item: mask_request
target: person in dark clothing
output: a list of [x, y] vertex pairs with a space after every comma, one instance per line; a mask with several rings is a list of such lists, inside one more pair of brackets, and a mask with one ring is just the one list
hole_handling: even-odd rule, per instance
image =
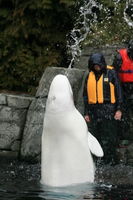
[[83, 94], [84, 106], [84, 110], [85, 120], [90, 124], [91, 132], [98, 140], [102, 147], [104, 152], [104, 157], [103, 157], [105, 165], [106, 164], [113, 164], [115, 160], [115, 153], [117, 142], [117, 120], [120, 120], [122, 115], [123, 105], [123, 94], [119, 78], [117, 73], [111, 66], [107, 66], [105, 59], [102, 53], [95, 53], [90, 56], [88, 63], [88, 66], [89, 72], [86, 77], [84, 85]]
[[120, 122], [119, 125], [119, 139], [122, 140], [128, 140], [132, 139], [133, 141], [133, 133], [132, 135], [133, 129], [133, 40], [130, 40], [127, 46], [127, 48], [120, 49], [115, 56], [113, 61], [112, 65], [114, 68], [119, 74], [122, 85], [124, 96], [124, 110], [123, 121], [125, 122]]

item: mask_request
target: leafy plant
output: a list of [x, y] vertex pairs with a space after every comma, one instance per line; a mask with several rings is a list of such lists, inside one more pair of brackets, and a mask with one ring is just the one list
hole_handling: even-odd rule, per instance
[[126, 7], [126, 1], [121, 1], [119, 2], [115, 0], [109, 0], [111, 1], [105, 0], [97, 0], [97, 10], [95, 11], [97, 15], [97, 21], [94, 21], [90, 26], [91, 31], [89, 33], [83, 45], [85, 44], [98, 45], [113, 44], [128, 43], [131, 38], [133, 27], [129, 26], [127, 22], [125, 21], [124, 16], [124, 11]]
[[5, 0], [1, 0], [0, 3], [0, 27], [1, 25], [0, 34], [0, 89], [16, 90], [28, 92], [34, 94], [37, 86], [42, 75], [46, 67], [51, 66], [62, 66], [67, 67], [68, 63], [67, 62], [66, 43], [67, 39], [66, 36], [72, 28], [75, 20], [72, 14], [72, 10], [76, 13], [75, 1], [65, 0], [37, 0], [28, 0], [30, 1], [22, 0], [10, 0], [12, 1]]

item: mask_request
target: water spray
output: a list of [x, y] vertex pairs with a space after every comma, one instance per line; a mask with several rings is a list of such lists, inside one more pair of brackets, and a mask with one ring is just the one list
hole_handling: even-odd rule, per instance
[[127, 23], [129, 26], [129, 27], [133, 27], [133, 21], [131, 20], [130, 19], [127, 14], [126, 11], [128, 8], [130, 3], [131, 4], [133, 8], [133, 1], [131, 0], [127, 0], [126, 2], [126, 6], [124, 10], [124, 14], [123, 12], [124, 16], [124, 18]]
[[[81, 51], [80, 46], [81, 42], [83, 42], [86, 38], [90, 30], [90, 26], [92, 21], [97, 20], [97, 18], [96, 13], [92, 12], [92, 8], [94, 7], [98, 7], [95, 1], [94, 0], [87, 2], [87, 0], [85, 0], [79, 10], [79, 17], [76, 22], [73, 29], [70, 34], [70, 38], [67, 42], [68, 54], [69, 52], [72, 56], [72, 58], [69, 65], [67, 70], [66, 70], [65, 74], [67, 77], [71, 69], [74, 62], [79, 61], [78, 59], [81, 55]], [[92, 17], [92, 19], [89, 18], [90, 14]]]

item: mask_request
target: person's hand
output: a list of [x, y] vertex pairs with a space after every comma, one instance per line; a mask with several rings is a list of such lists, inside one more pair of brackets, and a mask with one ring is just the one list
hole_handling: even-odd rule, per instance
[[89, 124], [90, 120], [90, 119], [88, 115], [87, 116], [86, 114], [85, 119]]
[[122, 112], [119, 110], [117, 110], [114, 117], [116, 120], [120, 120], [122, 115]]

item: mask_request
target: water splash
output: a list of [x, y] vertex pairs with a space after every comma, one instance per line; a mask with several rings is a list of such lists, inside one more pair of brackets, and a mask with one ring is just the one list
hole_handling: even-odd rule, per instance
[[93, 12], [93, 8], [96, 7], [98, 7], [95, 1], [93, 0], [88, 2], [85, 0], [79, 10], [79, 18], [77, 19], [73, 29], [70, 34], [70, 38], [67, 42], [68, 54], [72, 55], [72, 58], [69, 65], [67, 70], [65, 74], [67, 77], [71, 69], [74, 62], [78, 61], [80, 60], [78, 60], [81, 55], [81, 47], [80, 49], [81, 42], [83, 42], [87, 36], [89, 31], [90, 31], [90, 27], [92, 22], [97, 21], [97, 16], [95, 12]]
[[126, 6], [124, 10], [124, 18], [127, 23], [129, 27], [133, 27], [133, 22], [130, 18], [126, 12], [126, 11], [129, 7], [129, 5], [131, 5], [133, 10], [133, 1], [131, 0], [127, 0], [126, 2]]

